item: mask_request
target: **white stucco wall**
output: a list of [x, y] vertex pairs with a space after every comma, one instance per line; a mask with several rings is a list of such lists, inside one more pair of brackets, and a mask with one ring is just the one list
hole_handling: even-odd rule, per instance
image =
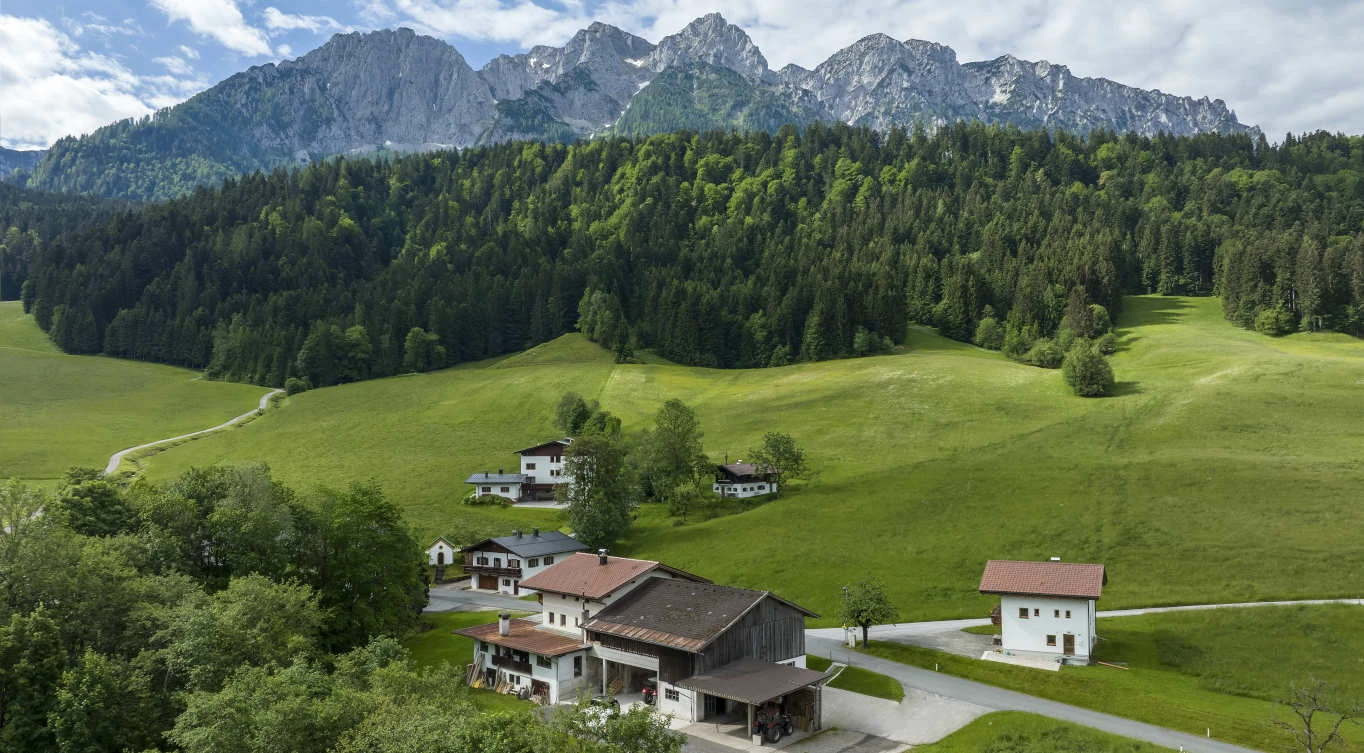
[[517, 482], [502, 482], [490, 481], [473, 484], [476, 496], [493, 495], [505, 498], [513, 502], [519, 501], [521, 496], [521, 484]]
[[427, 550], [429, 564], [434, 566], [438, 564], [438, 554], [443, 553], [444, 555], [443, 563], [450, 566], [455, 560], [455, 548], [442, 540], [432, 544]]
[[568, 483], [572, 478], [564, 472], [564, 464], [562, 454], [558, 462], [554, 462], [550, 455], [521, 455], [520, 473], [535, 480], [529, 483], [548, 484], [559, 484]]
[[[1006, 650], [1040, 652], [1062, 654], [1064, 649], [1064, 635], [1068, 633], [1075, 636], [1075, 656], [1087, 659], [1092, 652], [1095, 640], [1094, 600], [1023, 596], [1001, 596], [1002, 648]], [[1046, 639], [1049, 634], [1056, 637], [1055, 646], [1047, 646]], [[1024, 619], [1019, 616], [1019, 609], [1027, 609], [1028, 618]], [[1071, 617], [1065, 617], [1068, 609]]]
[[722, 496], [737, 498], [746, 498], [777, 493], [777, 483], [757, 482], [740, 484], [720, 483], [713, 483], [713, 492]]
[[[695, 721], [700, 715], [700, 693], [660, 681], [658, 685], [658, 691], [657, 708], [660, 713], [671, 714], [677, 719], [689, 721]], [[676, 701], [668, 700], [668, 690], [675, 690], [679, 696]]]

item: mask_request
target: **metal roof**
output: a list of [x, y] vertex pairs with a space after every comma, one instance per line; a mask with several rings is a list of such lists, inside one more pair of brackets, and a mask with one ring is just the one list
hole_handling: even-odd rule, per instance
[[503, 474], [481, 473], [474, 473], [464, 483], [471, 484], [523, 483], [524, 479], [524, 475], [519, 473]]
[[720, 585], [659, 578], [648, 581], [597, 614], [586, 626], [588, 631], [604, 633], [696, 653], [716, 639], [765, 598], [772, 598], [807, 616], [818, 616], [810, 611], [767, 592]]
[[530, 532], [523, 532], [514, 535], [486, 539], [466, 547], [464, 551], [474, 551], [490, 543], [495, 544], [511, 552], [524, 558], [581, 551], [588, 547], [572, 537], [558, 531]]
[[454, 633], [493, 644], [544, 656], [557, 656], [585, 649], [590, 647], [579, 640], [551, 630], [542, 626], [539, 620], [534, 618], [511, 619], [509, 636], [500, 636], [497, 622], [455, 630]]
[[548, 441], [540, 444], [515, 451], [518, 454], [524, 454], [534, 450], [538, 450], [553, 445], [558, 445], [561, 449], [569, 446], [573, 442], [572, 438], [563, 438]]
[[744, 703], [761, 704], [773, 699], [822, 682], [827, 679], [828, 673], [786, 665], [764, 662], [746, 657], [709, 672], [682, 680], [676, 683], [680, 687]]
[[989, 594], [1049, 596], [1071, 598], [1096, 599], [1101, 598], [1102, 586], [1107, 583], [1105, 565], [1078, 563], [989, 560], [980, 581], [979, 592]]
[[571, 555], [545, 570], [520, 582], [522, 588], [596, 599], [601, 599], [633, 581], [655, 572], [665, 572], [681, 578], [701, 582], [710, 582], [699, 576], [653, 561], [610, 556], [605, 565], [600, 563], [598, 555], [580, 552]]

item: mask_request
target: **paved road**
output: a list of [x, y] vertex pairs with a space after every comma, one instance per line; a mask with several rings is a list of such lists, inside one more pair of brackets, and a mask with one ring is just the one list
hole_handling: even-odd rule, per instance
[[839, 640], [807, 635], [807, 648], [809, 652], [894, 677], [908, 687], [975, 704], [994, 710], [1010, 710], [1023, 711], [1080, 724], [1115, 734], [1145, 741], [1174, 750], [1182, 748], [1190, 753], [1256, 753], [1250, 749], [1078, 707], [1060, 703], [855, 652], [844, 647]]
[[122, 450], [112, 455], [104, 471], [105, 477], [117, 471], [124, 457], [130, 453], [164, 444], [192, 438], [231, 427], [267, 408], [270, 400], [276, 395], [282, 395], [285, 391], [277, 389], [267, 393], [260, 399], [258, 408], [231, 419], [219, 425], [206, 429], [178, 436], [155, 441]]
[[527, 601], [501, 594], [467, 590], [468, 579], [443, 584], [431, 586], [428, 593], [430, 599], [424, 612], [473, 611], [491, 611], [502, 610], [514, 612], [538, 611], [539, 605], [534, 601]]

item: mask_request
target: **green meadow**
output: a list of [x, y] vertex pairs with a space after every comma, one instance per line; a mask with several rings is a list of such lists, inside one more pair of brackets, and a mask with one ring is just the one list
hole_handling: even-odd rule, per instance
[[202, 381], [196, 372], [172, 367], [93, 356], [73, 356], [60, 353], [16, 302], [0, 302], [0, 479], [15, 477], [49, 487], [72, 465], [104, 468], [111, 455], [121, 449], [214, 426], [254, 408], [266, 390], [258, 386]]
[[[163, 481], [196, 464], [267, 462], [280, 480], [299, 488], [374, 479], [403, 507], [419, 536], [463, 542], [522, 526], [561, 527], [563, 517], [551, 511], [471, 507], [460, 504], [469, 473], [516, 466], [515, 450], [553, 436], [552, 409], [563, 391], [575, 390], [622, 417], [628, 430], [642, 428], [664, 400], [677, 396], [698, 411], [712, 459], [741, 459], [766, 431], [786, 431], [805, 447], [818, 476], [740, 514], [679, 526], [658, 507], [645, 507], [618, 553], [662, 559], [720, 582], [774, 590], [825, 615], [817, 624], [833, 624], [842, 585], [865, 576], [883, 579], [906, 620], [985, 615], [992, 602], [974, 591], [985, 559], [1059, 557], [1108, 565], [1104, 607], [1358, 595], [1364, 591], [1364, 507], [1357, 503], [1364, 481], [1364, 342], [1333, 334], [1300, 334], [1277, 340], [1239, 329], [1223, 320], [1218, 299], [1128, 297], [1119, 320], [1118, 395], [1089, 401], [1071, 396], [1057, 371], [1040, 370], [914, 327], [903, 353], [761, 370], [709, 370], [656, 362], [616, 365], [605, 351], [577, 336], [566, 336], [518, 355], [432, 373], [340, 386], [296, 395], [251, 424], [176, 447], [140, 461], [147, 476]], [[50, 430], [53, 441], [76, 430], [60, 423]], [[60, 442], [43, 453], [61, 455]]]
[[[1364, 695], [1364, 607], [1353, 605], [1313, 605], [1309, 606], [1234, 608], [1100, 619], [1097, 659], [1129, 667], [1125, 670], [1101, 665], [1063, 668], [1056, 673], [972, 659], [912, 646], [874, 641], [868, 652], [882, 657], [1121, 716], [1198, 734], [1211, 730], [1215, 738], [1263, 750], [1287, 749], [1288, 738], [1270, 722], [1290, 719], [1279, 703], [1291, 697], [1292, 687], [1307, 687], [1314, 679], [1328, 683], [1330, 698], [1346, 706]], [[1364, 751], [1364, 731], [1350, 726], [1343, 751]]]
[[1105, 733], [1078, 725], [1020, 712], [995, 712], [978, 718], [970, 724], [936, 743], [913, 747], [915, 753], [1157, 753], [1167, 749], [1130, 739]]

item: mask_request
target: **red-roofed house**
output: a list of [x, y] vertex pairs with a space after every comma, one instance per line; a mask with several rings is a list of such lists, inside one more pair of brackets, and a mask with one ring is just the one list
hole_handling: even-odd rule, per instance
[[1088, 662], [1096, 641], [1096, 603], [1107, 580], [1105, 568], [1099, 564], [989, 560], [981, 579], [979, 592], [1000, 595], [1001, 641], [1003, 650], [1073, 657], [1078, 661]]

